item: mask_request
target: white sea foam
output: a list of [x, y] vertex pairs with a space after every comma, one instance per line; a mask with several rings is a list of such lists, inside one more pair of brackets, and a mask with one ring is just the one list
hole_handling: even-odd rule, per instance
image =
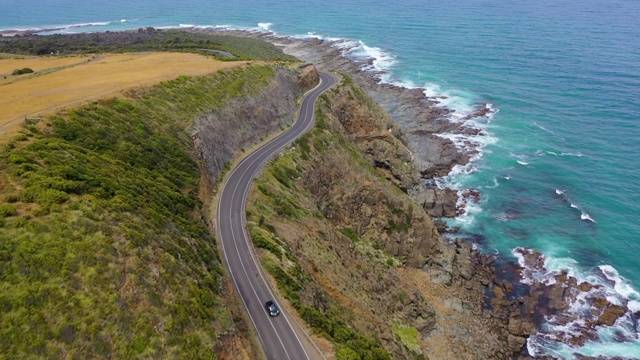
[[232, 27], [228, 25], [207, 25], [185, 24], [180, 24], [177, 26], [172, 26], [160, 27], [157, 29], [193, 29], [204, 30], [208, 29], [227, 30], [232, 29]]
[[640, 301], [634, 300], [627, 302], [627, 306], [632, 312], [636, 313], [640, 312]]
[[640, 301], [640, 293], [634, 289], [631, 285], [629, 285], [626, 279], [620, 275], [616, 269], [609, 265], [602, 265], [598, 267], [602, 272], [606, 278], [614, 283], [614, 288], [616, 292], [621, 295], [627, 300]]
[[524, 161], [518, 160], [517, 159], [517, 163], [524, 166], [529, 165], [529, 163]]
[[536, 281], [542, 279], [545, 272], [541, 273], [538, 269], [527, 266], [526, 257], [520, 252], [520, 248], [517, 248], [512, 251], [513, 256], [516, 258], [518, 263], [523, 270], [521, 273], [522, 276], [521, 281], [522, 283], [530, 285]]
[[[593, 300], [603, 298], [613, 304], [626, 307], [629, 311], [621, 317], [611, 327], [601, 326], [597, 330], [600, 339], [593, 341], [588, 341], [582, 349], [598, 346], [607, 346], [617, 344], [616, 334], [623, 334], [625, 338], [637, 341], [638, 337], [635, 325], [635, 321], [631, 314], [640, 311], [640, 293], [610, 265], [604, 265], [598, 266], [599, 272], [581, 270], [576, 260], [544, 255], [544, 269], [538, 266], [528, 267], [523, 253], [528, 253], [529, 249], [517, 248], [512, 252], [523, 269], [522, 274], [522, 283], [531, 284], [538, 282], [549, 284], [555, 282], [555, 276], [563, 272], [567, 272], [569, 276], [575, 277], [578, 284], [586, 281], [595, 286], [588, 291], [579, 292], [567, 310], [560, 316], [547, 316], [540, 332], [531, 336], [526, 344], [530, 356], [540, 356], [544, 354], [561, 355], [565, 349], [566, 345], [559, 343], [556, 338], [569, 339], [573, 337], [581, 336], [587, 320], [592, 319], [600, 311], [593, 307]], [[569, 354], [576, 351], [576, 348], [571, 348]], [[566, 321], [567, 318], [574, 318], [570, 321]]]
[[[275, 31], [271, 30], [273, 23], [264, 22], [260, 22], [254, 27], [247, 27], [239, 26], [228, 24], [206, 25], [190, 25], [194, 28], [199, 29], [215, 29], [221, 31], [231, 31], [235, 30], [251, 32], [258, 33], [267, 33], [273, 35], [278, 35]], [[176, 28], [174, 27], [164, 27], [167, 28]]]
[[111, 24], [112, 23], [108, 21], [106, 22], [97, 22], [83, 23], [68, 25], [64, 27], [69, 29], [72, 28], [77, 28], [95, 26], [106, 26]]
[[390, 71], [396, 62], [396, 57], [378, 47], [368, 45], [360, 40], [356, 41], [348, 39], [341, 39], [331, 45], [342, 50], [342, 55], [347, 57], [353, 60], [360, 65], [360, 69], [364, 71], [371, 72], [376, 76], [384, 83], [396, 83], [391, 79]]
[[469, 226], [475, 222], [476, 216], [478, 213], [482, 212], [482, 208], [479, 202], [469, 201], [465, 202], [463, 197], [461, 195], [462, 190], [458, 190], [458, 198], [457, 207], [464, 203], [465, 205], [464, 209], [464, 213], [456, 217], [456, 222], [466, 226]]
[[61, 25], [56, 25], [44, 28], [30, 28], [14, 29], [0, 30], [1, 31], [29, 31], [38, 33], [43, 34], [66, 33], [74, 33], [72, 30], [89, 27], [107, 26], [113, 23], [110, 21], [106, 21], [102, 22], [92, 22], [80, 23]]
[[565, 194], [565, 191], [558, 189], [556, 189], [555, 192], [557, 195], [561, 195]]
[[270, 28], [273, 26], [273, 23], [267, 22], [260, 22], [262, 23], [258, 23], [258, 27], [268, 32], [271, 32]]
[[44, 29], [40, 28], [30, 27], [32, 28], [0, 28], [0, 32], [6, 32], [13, 31], [17, 32], [34, 31], [40, 31]]
[[546, 128], [543, 126], [534, 121], [533, 124], [536, 127], [542, 130], [551, 134], [555, 135], [555, 132]]
[[578, 157], [582, 157], [583, 155], [583, 154], [579, 152], [577, 153], [564, 153], [564, 152], [559, 155], [561, 156], [567, 156]]
[[307, 34], [303, 35], [293, 35], [289, 36], [289, 38], [296, 39], [317, 39], [324, 40], [326, 39], [322, 36], [314, 32], [308, 32]]
[[552, 155], [556, 157], [583, 157], [583, 154], [580, 152], [575, 153], [569, 152], [565, 153], [565, 152], [558, 153], [553, 151], [546, 151], [546, 154]]
[[593, 223], [597, 223], [596, 222], [592, 217], [592, 216], [587, 213], [583, 208], [578, 205], [577, 205], [572, 202], [567, 198], [565, 198], [569, 203], [571, 208], [575, 209], [580, 211], [581, 215], [580, 216], [581, 220], [589, 221]]
[[489, 185], [481, 187], [481, 188], [490, 189], [496, 188], [500, 185], [497, 178], [495, 176], [493, 179], [493, 185]]
[[581, 213], [581, 218], [582, 220], [591, 221], [592, 223], [596, 223], [596, 221], [588, 214], [584, 212]]

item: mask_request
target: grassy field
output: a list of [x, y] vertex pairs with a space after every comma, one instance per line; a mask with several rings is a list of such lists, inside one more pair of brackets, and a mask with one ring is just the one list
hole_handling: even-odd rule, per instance
[[9, 77], [13, 70], [27, 67], [32, 69], [35, 71], [60, 68], [86, 62], [88, 58], [87, 56], [72, 56], [48, 57], [26, 56], [4, 55], [0, 54], [0, 80], [5, 76]]
[[30, 67], [37, 73], [0, 78], [0, 142], [5, 142], [7, 137], [17, 131], [25, 117], [37, 117], [64, 107], [73, 107], [87, 101], [111, 96], [134, 87], [147, 86], [175, 78], [181, 75], [196, 76], [212, 73], [225, 68], [234, 67], [247, 62], [223, 62], [202, 55], [187, 53], [131, 53], [125, 54], [77, 57], [4, 58], [0, 60], [0, 73], [11, 73], [14, 69]]

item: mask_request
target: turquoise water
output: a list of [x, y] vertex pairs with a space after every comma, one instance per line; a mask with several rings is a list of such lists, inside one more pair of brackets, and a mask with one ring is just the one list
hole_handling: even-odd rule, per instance
[[[449, 96], [443, 103], [463, 114], [479, 103], [489, 103], [499, 111], [490, 119], [479, 119], [479, 124], [489, 135], [474, 140], [483, 142], [482, 156], [466, 169], [476, 170], [446, 178], [451, 186], [478, 188], [483, 199], [458, 221], [466, 231], [486, 237], [485, 251], [495, 251], [511, 257], [511, 251], [519, 245], [544, 252], [549, 269], [569, 269], [573, 275], [606, 285], [611, 296], [640, 311], [640, 263], [640, 106], [640, 3], [636, 0], [546, 0], [534, 1], [462, 0], [447, 1], [409, 0], [395, 3], [379, 0], [333, 1], [215, 1], [195, 0], [176, 2], [166, 0], [130, 1], [42, 1], [26, 0], [19, 5], [0, 3], [0, 29], [35, 28], [96, 23], [92, 26], [70, 27], [59, 32], [120, 30], [147, 26], [214, 25], [275, 31], [279, 36], [312, 34], [328, 38], [347, 38], [364, 44], [348, 53], [352, 56], [375, 56], [377, 68], [390, 70], [383, 80], [426, 88], [427, 93]], [[625, 343], [614, 343], [611, 329], [602, 329], [601, 339], [578, 350], [585, 355], [640, 356], [636, 319], [630, 316], [616, 326], [632, 340]], [[534, 339], [529, 342], [530, 352], [570, 358], [575, 350]]]

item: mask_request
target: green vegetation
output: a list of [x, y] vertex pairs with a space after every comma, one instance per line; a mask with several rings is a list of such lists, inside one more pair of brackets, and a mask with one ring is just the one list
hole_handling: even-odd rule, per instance
[[15, 206], [11, 204], [0, 204], [0, 218], [5, 218], [11, 216], [17, 215], [17, 211]]
[[341, 232], [341, 233], [350, 239], [355, 243], [359, 242], [359, 240], [356, 234], [352, 228], [346, 228], [338, 230]]
[[47, 55], [84, 54], [104, 52], [118, 53], [123, 52], [157, 51], [192, 52], [213, 56], [221, 60], [277, 60], [294, 61], [294, 57], [285, 54], [275, 46], [262, 40], [258, 39], [216, 34], [192, 32], [176, 30], [157, 30], [153, 28], [141, 29], [137, 31], [74, 34], [66, 35], [58, 34], [54, 35], [7, 38], [0, 38], [0, 53], [10, 53], [36, 55]]
[[282, 157], [277, 161], [271, 161], [267, 172], [275, 181], [269, 184], [260, 182], [256, 184], [260, 192], [267, 196], [266, 200], [273, 209], [275, 213], [283, 217], [295, 220], [300, 218], [306, 211], [296, 201], [293, 197], [289, 196], [278, 190], [279, 186], [289, 189], [295, 188], [295, 183], [303, 171], [297, 168], [293, 163], [289, 157]]
[[395, 336], [399, 338], [402, 343], [410, 350], [415, 354], [419, 355], [422, 354], [418, 338], [418, 331], [416, 328], [400, 323], [395, 323], [392, 328]]
[[213, 359], [218, 336], [234, 326], [220, 296], [221, 264], [215, 243], [201, 217], [202, 203], [197, 197], [201, 170], [193, 158], [191, 140], [186, 130], [195, 116], [224, 105], [233, 98], [257, 92], [274, 74], [273, 66], [250, 66], [199, 78], [183, 77], [161, 84], [152, 90], [129, 93], [127, 98], [98, 101], [78, 109], [60, 112], [41, 124], [29, 126], [24, 132], [27, 136], [20, 141], [12, 141], [0, 151], [0, 275], [0, 330], [1, 358], [164, 358]]
[[12, 75], [20, 75], [24, 74], [33, 73], [34, 71], [30, 68], [23, 68], [21, 69], [17, 69], [12, 72]]
[[402, 222], [398, 222], [388, 218], [388, 233], [394, 232], [407, 232], [411, 227], [413, 216], [413, 210], [412, 205], [409, 205], [408, 213], [407, 211], [406, 214], [402, 208], [395, 208], [389, 204], [388, 204], [392, 213], [403, 220]]
[[294, 181], [302, 174], [298, 170], [285, 164], [280, 164], [278, 165], [274, 165], [271, 169], [274, 177], [283, 185], [288, 188], [292, 188]]
[[391, 357], [375, 338], [364, 335], [351, 327], [343, 319], [345, 310], [333, 303], [326, 311], [321, 311], [314, 307], [303, 303], [300, 299], [300, 295], [306, 284], [313, 281], [308, 273], [294, 260], [289, 269], [285, 270], [269, 257], [264, 257], [263, 266], [275, 279], [279, 289], [291, 303], [306, 323], [315, 330], [320, 332], [337, 345], [336, 360], [356, 359], [365, 360], [380, 360], [391, 359]]
[[258, 226], [252, 226], [250, 229], [250, 235], [253, 242], [257, 247], [266, 249], [272, 253], [279, 258], [281, 257], [283, 253], [280, 246], [276, 242], [271, 233], [264, 229]]
[[[338, 360], [359, 359], [357, 360], [391, 359], [391, 355], [383, 348], [375, 333], [364, 333], [353, 327], [350, 311], [334, 301], [318, 287], [306, 267], [302, 265], [297, 253], [283, 247], [284, 242], [276, 240], [274, 227], [270, 223], [290, 221], [296, 223], [317, 215], [309, 210], [309, 206], [300, 194], [303, 190], [299, 183], [308, 172], [305, 167], [331, 147], [333, 152], [337, 146], [342, 151], [349, 148], [347, 142], [330, 132], [323, 113], [316, 111], [316, 127], [296, 141], [293, 146], [268, 163], [262, 173], [254, 182], [257, 191], [253, 195], [253, 207], [250, 211], [249, 220], [255, 224], [250, 229], [253, 241], [257, 246], [268, 251], [263, 257], [262, 264], [269, 274], [275, 279], [279, 290], [289, 301], [308, 325], [334, 343]], [[339, 231], [355, 243], [362, 244], [352, 228], [344, 228]], [[322, 293], [323, 305], [319, 306], [308, 302], [308, 293]], [[293, 237], [308, 236], [297, 232]], [[357, 161], [365, 164], [364, 160], [358, 157]]]

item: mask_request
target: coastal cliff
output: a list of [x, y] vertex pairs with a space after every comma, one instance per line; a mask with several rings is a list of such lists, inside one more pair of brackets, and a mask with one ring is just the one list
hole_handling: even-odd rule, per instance
[[[509, 316], [484, 309], [484, 290], [495, 282], [491, 261], [475, 253], [469, 244], [459, 241], [451, 243], [441, 237], [431, 217], [415, 199], [417, 193], [425, 191], [402, 132], [385, 111], [348, 77], [344, 77], [339, 86], [323, 95], [318, 102], [317, 127], [269, 164], [255, 183], [248, 205], [248, 225], [253, 241], [259, 249], [263, 264], [287, 299], [312, 329], [333, 342], [336, 358], [347, 358], [352, 352], [364, 356], [386, 352], [381, 358], [503, 358], [518, 354], [522, 348], [526, 331], [515, 329], [509, 333]], [[376, 341], [363, 344], [361, 338]], [[513, 305], [505, 303], [502, 311]]]
[[[486, 289], [510, 287], [495, 278], [489, 259], [476, 254], [468, 243], [460, 241], [450, 243], [440, 235], [432, 216], [442, 216], [445, 205], [437, 200], [434, 189], [424, 185], [406, 136], [397, 122], [346, 75], [339, 86], [322, 96], [318, 104], [316, 128], [266, 166], [263, 175], [256, 180], [247, 209], [249, 232], [261, 255], [264, 266], [289, 302], [322, 344], [327, 338], [333, 345], [333, 353], [339, 360], [353, 353], [394, 358], [459, 358], [461, 353], [486, 358], [503, 358], [520, 353], [529, 330], [527, 323], [519, 327], [509, 323], [524, 323], [517, 316], [510, 322], [510, 315], [518, 305], [502, 298], [494, 313], [484, 309]], [[191, 134], [210, 179], [218, 179], [234, 156], [258, 142], [260, 138], [289, 125], [296, 110], [296, 99], [317, 81], [316, 68], [308, 64], [293, 71], [279, 67], [263, 91], [230, 102], [225, 106], [196, 119]], [[237, 358], [238, 354], [227, 350], [247, 348], [245, 339], [236, 334], [230, 335], [218, 355], [222, 358]], [[251, 126], [236, 121], [238, 114], [245, 114]]]

